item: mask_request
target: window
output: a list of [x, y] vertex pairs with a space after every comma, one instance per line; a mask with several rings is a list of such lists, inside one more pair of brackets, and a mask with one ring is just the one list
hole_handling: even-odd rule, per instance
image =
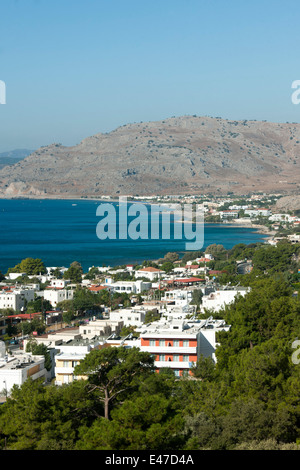
[[165, 355], [163, 354], [161, 355], [159, 355], [159, 361], [165, 361]]
[[189, 345], [189, 340], [184, 340], [183, 343], [183, 347], [188, 347]]
[[183, 355], [183, 362], [189, 362], [189, 356], [187, 355]]
[[174, 348], [175, 347], [179, 347], [180, 343], [179, 344], [179, 340], [174, 340], [173, 343]]
[[149, 346], [155, 346], [156, 345], [156, 341], [152, 339], [150, 339], [149, 342]]
[[173, 355], [173, 361], [175, 361], [179, 362], [179, 355], [175, 354], [177, 355]]
[[63, 361], [63, 367], [68, 367], [69, 365], [68, 361]]
[[179, 377], [180, 375], [180, 371], [176, 369], [174, 369], [174, 373], [176, 377]]
[[165, 345], [165, 340], [159, 340], [159, 345], [160, 347], [164, 347]]

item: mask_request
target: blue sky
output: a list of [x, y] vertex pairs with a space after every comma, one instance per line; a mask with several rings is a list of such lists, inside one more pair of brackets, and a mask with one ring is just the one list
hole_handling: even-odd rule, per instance
[[0, 152], [17, 148], [36, 148], [56, 142], [74, 146], [84, 138], [99, 132], [108, 132], [126, 123], [159, 120], [174, 116], [197, 114], [234, 119], [253, 119], [277, 122], [300, 122], [300, 105], [291, 104], [292, 82], [300, 79], [299, 41], [300, 31], [299, 17], [300, 7], [299, 1], [189, 0], [0, 0], [0, 79], [6, 83], [6, 104], [0, 106]]

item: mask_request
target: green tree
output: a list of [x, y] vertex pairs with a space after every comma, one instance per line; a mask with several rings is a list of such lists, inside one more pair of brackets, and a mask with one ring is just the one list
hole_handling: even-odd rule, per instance
[[192, 293], [191, 305], [196, 305], [197, 307], [198, 310], [199, 308], [202, 303], [203, 293], [201, 289], [194, 289]]
[[74, 313], [71, 311], [66, 311], [68, 312], [64, 312], [63, 311], [62, 318], [65, 323], [70, 324], [74, 317]]
[[74, 374], [77, 376], [88, 376], [87, 383], [89, 392], [97, 390], [99, 399], [104, 405], [104, 417], [109, 420], [111, 405], [119, 398], [126, 396], [126, 392], [135, 388], [138, 384], [141, 376], [153, 371], [153, 359], [150, 354], [142, 352], [137, 348], [126, 349], [125, 347], [112, 347], [99, 350], [92, 350], [79, 365], [75, 366]]
[[255, 268], [262, 272], [267, 271], [271, 273], [276, 272], [283, 272], [291, 268], [293, 262], [292, 258], [295, 253], [300, 252], [300, 247], [286, 243], [280, 243], [276, 246], [262, 246], [255, 250], [253, 254], [252, 260]]
[[62, 273], [61, 268], [58, 267], [56, 268], [52, 270], [51, 269], [51, 274], [57, 279], [61, 279], [63, 277]]
[[41, 318], [34, 317], [31, 321], [28, 321], [22, 322], [17, 325], [17, 329], [20, 334], [21, 332], [25, 335], [29, 335], [36, 330], [38, 334], [42, 334], [45, 332], [46, 328], [45, 324]]
[[274, 439], [278, 442], [293, 442], [297, 434], [296, 423], [291, 418], [285, 410], [273, 409], [260, 401], [252, 398], [246, 401], [241, 399], [233, 400], [226, 414], [218, 418], [220, 430], [219, 434], [216, 438], [212, 439], [213, 448], [228, 450], [235, 448], [239, 443], [255, 440], [260, 441], [265, 440], [267, 436]]
[[86, 396], [84, 384], [80, 381], [72, 383], [67, 386], [58, 387], [51, 385], [45, 387], [42, 381], [29, 379], [20, 387], [14, 386], [11, 396], [0, 408], [0, 448], [11, 450], [71, 450], [75, 448], [75, 444], [78, 438], [79, 428], [85, 425], [90, 425], [96, 417], [92, 414], [96, 404], [91, 398]]
[[28, 302], [26, 308], [27, 313], [29, 313], [44, 312], [53, 310], [53, 308], [49, 300], [45, 299], [41, 297], [37, 297], [35, 300], [31, 301]]
[[75, 310], [74, 308], [73, 299], [66, 299], [68, 300], [64, 300], [58, 303], [57, 304], [57, 309], [59, 309], [63, 311], [68, 311], [72, 312], [74, 315]]
[[205, 357], [201, 354], [195, 365], [191, 369], [192, 372], [194, 377], [200, 378], [202, 380], [209, 380], [209, 381], [213, 379], [215, 374], [215, 364], [214, 360], [210, 357]]
[[173, 263], [169, 261], [166, 261], [162, 264], [161, 269], [167, 273], [169, 273], [174, 269], [174, 265]]
[[186, 252], [183, 256], [181, 260], [182, 263], [185, 264], [186, 264], [187, 261], [191, 261], [196, 259], [199, 258], [203, 257], [204, 254], [203, 251], [197, 251], [193, 252]]
[[208, 254], [216, 255], [216, 256], [226, 251], [223, 245], [221, 244], [217, 244], [215, 243], [210, 245], [205, 249], [205, 253], [210, 253]]
[[147, 311], [145, 315], [144, 323], [148, 323], [159, 320], [160, 318], [160, 313], [156, 310], [158, 309], [154, 309], [150, 311]]
[[126, 401], [119, 407], [112, 410], [111, 415], [111, 420], [97, 419], [91, 428], [82, 428], [80, 439], [77, 444], [77, 449], [105, 450], [149, 450], [172, 451], [179, 450], [183, 444], [185, 437], [182, 431], [183, 425], [183, 419], [174, 409], [172, 405], [172, 400], [166, 398], [158, 394], [145, 394], [142, 396], [134, 397]]
[[43, 355], [45, 358], [45, 368], [49, 371], [50, 371], [52, 366], [52, 362], [50, 354], [46, 345], [42, 343], [43, 344], [37, 344], [36, 339], [32, 339], [27, 342], [26, 348], [26, 352], [30, 352], [34, 355]]
[[28, 275], [34, 275], [45, 274], [47, 271], [45, 266], [41, 259], [40, 259], [27, 258], [23, 260], [13, 268], [9, 268], [8, 273], [20, 272], [24, 272]]
[[97, 267], [93, 267], [87, 272], [89, 273], [85, 274], [85, 278], [90, 280], [94, 280], [100, 273], [99, 269]]
[[63, 277], [64, 279], [69, 280], [74, 283], [81, 283], [82, 279], [82, 270], [78, 266], [72, 265], [64, 272]]
[[98, 297], [92, 292], [84, 288], [79, 287], [75, 290], [73, 298], [73, 306], [74, 310], [81, 314], [88, 310], [93, 310], [95, 309], [98, 302]]

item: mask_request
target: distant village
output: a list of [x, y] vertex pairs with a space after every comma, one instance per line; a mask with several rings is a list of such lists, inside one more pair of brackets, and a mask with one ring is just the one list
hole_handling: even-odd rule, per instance
[[[154, 355], [156, 370], [170, 368], [177, 377], [191, 374], [191, 370], [201, 355], [216, 360], [217, 332], [231, 329], [217, 313], [240, 296], [246, 295], [250, 288], [237, 285], [217, 283], [219, 271], [210, 268], [215, 256], [208, 247], [202, 255], [179, 260], [173, 253], [167, 254], [164, 259], [139, 265], [109, 266], [93, 266], [76, 281], [67, 275], [69, 268], [61, 267], [46, 267], [44, 273], [29, 275], [25, 272], [8, 272], [0, 283], [0, 396], [3, 402], [10, 393], [14, 385], [21, 386], [29, 377], [33, 380], [42, 379], [45, 383], [66, 384], [75, 380], [74, 369], [91, 350], [114, 346], [135, 347]], [[292, 243], [300, 243], [300, 217], [292, 213], [275, 213], [271, 210], [277, 197], [261, 195], [249, 199], [246, 204], [238, 204], [236, 198], [224, 198], [220, 201], [204, 201], [206, 222], [250, 224], [255, 227], [265, 227], [269, 236], [265, 242], [274, 246], [283, 238]], [[85, 308], [68, 322], [64, 316], [69, 301], [73, 300], [78, 289], [96, 296], [104, 292], [102, 303], [97, 310]], [[28, 334], [22, 331], [22, 324], [31, 322], [37, 317], [46, 325], [42, 335], [37, 330]], [[45, 367], [45, 355], [31, 353], [27, 346], [32, 343], [45, 346], [51, 358], [51, 367]], [[243, 259], [236, 262], [236, 271], [242, 273], [251, 273], [252, 261]], [[42, 308], [38, 311], [28, 311], [27, 306], [40, 298]], [[182, 202], [195, 202], [195, 195], [177, 199]], [[121, 303], [112, 305], [111, 298], [120, 295]], [[18, 334], [10, 335], [14, 326], [18, 326]], [[177, 198], [169, 196], [160, 200], [169, 201]]]
[[[272, 240], [268, 242], [276, 245], [277, 233], [283, 233], [283, 237], [289, 235], [291, 239], [298, 241], [297, 230], [300, 234], [300, 211], [289, 210], [288, 212], [280, 212], [275, 209], [276, 203], [282, 196], [281, 194], [254, 194], [250, 196], [217, 196], [205, 195], [179, 195], [151, 196], [143, 197], [130, 195], [126, 196], [128, 201], [142, 201], [149, 204], [198, 204], [203, 207], [205, 222], [210, 223], [230, 223], [242, 226], [257, 228], [269, 234]], [[114, 200], [112, 196], [102, 196], [106, 201]]]

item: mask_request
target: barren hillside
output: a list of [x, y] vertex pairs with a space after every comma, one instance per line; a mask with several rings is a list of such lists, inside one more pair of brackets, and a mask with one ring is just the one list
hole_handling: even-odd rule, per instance
[[138, 123], [125, 125], [107, 134], [100, 133], [85, 139], [77, 146], [67, 147], [55, 143], [39, 149], [23, 160], [0, 171], [0, 197], [17, 197], [22, 196], [39, 197], [82, 197], [108, 195], [135, 195], [203, 193], [226, 193], [230, 191], [236, 194], [245, 194], [256, 191], [275, 192], [290, 194], [299, 194], [300, 176], [300, 124], [224, 120], [220, 118], [185, 116], [156, 122]]

